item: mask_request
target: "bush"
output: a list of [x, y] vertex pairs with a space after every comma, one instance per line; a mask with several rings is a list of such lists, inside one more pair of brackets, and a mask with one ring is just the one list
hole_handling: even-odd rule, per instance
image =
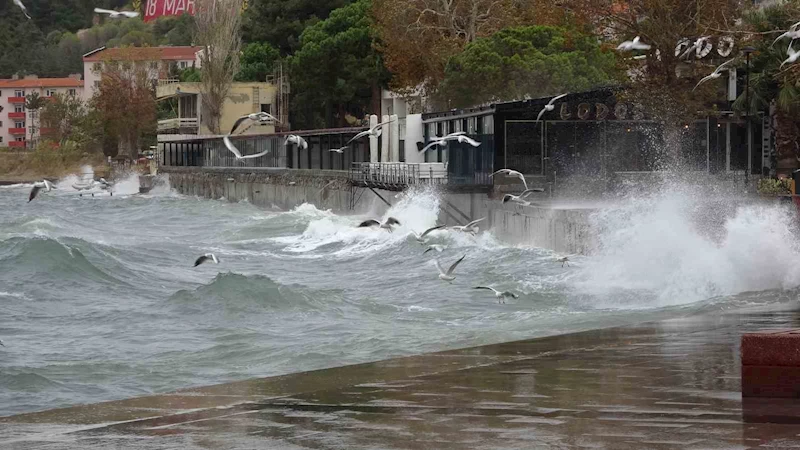
[[762, 178], [758, 184], [758, 193], [766, 195], [784, 195], [791, 194], [791, 179]]

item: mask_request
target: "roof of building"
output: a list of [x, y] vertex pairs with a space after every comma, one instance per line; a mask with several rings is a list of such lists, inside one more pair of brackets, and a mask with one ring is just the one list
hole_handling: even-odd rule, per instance
[[147, 61], [156, 60], [195, 60], [196, 54], [203, 48], [196, 46], [178, 46], [174, 47], [138, 47], [116, 48], [103, 48], [95, 50], [84, 55], [83, 60], [87, 62], [109, 60], [143, 60]]
[[84, 83], [82, 80], [70, 77], [65, 78], [40, 78], [10, 79], [0, 79], [0, 88], [36, 88], [59, 87], [67, 87], [71, 88], [76, 87], [83, 87]]

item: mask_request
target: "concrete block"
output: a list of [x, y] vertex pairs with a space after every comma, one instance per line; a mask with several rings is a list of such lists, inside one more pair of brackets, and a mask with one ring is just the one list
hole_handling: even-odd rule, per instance
[[742, 367], [742, 397], [749, 397], [774, 398], [791, 398], [800, 399], [800, 367], [772, 366], [758, 366], [746, 365]]
[[781, 366], [800, 367], [800, 330], [778, 330], [743, 334], [741, 340], [741, 359], [742, 365], [757, 366]]

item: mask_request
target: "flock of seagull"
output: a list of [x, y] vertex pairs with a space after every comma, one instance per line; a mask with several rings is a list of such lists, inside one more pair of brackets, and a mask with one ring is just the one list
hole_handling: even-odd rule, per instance
[[[114, 19], [121, 18], [132, 18], [137, 17], [141, 14], [139, 12], [131, 11], [120, 11], [110, 10], [99, 8], [94, 8], [94, 12], [100, 14], [106, 14], [110, 18]], [[14, 4], [20, 8], [27, 19], [31, 20], [32, 18], [28, 13], [26, 6], [22, 2], [21, 0], [13, 0]]]
[[[480, 231], [478, 224], [487, 218], [483, 217], [472, 221], [464, 225], [447, 226], [443, 225], [432, 226], [421, 233], [411, 231], [417, 242], [426, 246], [423, 255], [432, 252], [441, 253], [449, 247], [445, 245], [437, 244], [429, 244], [429, 237], [431, 233], [441, 230], [445, 230], [469, 234], [475, 236]], [[539, 188], [529, 189], [524, 176], [518, 171], [510, 169], [501, 169], [490, 175], [504, 174], [508, 176], [520, 178], [525, 189], [521, 194], [517, 195], [506, 194], [501, 202], [514, 201], [526, 206], [531, 204], [523, 198], [535, 192], [541, 192], [545, 190]], [[368, 219], [359, 223], [355, 228], [362, 228], [382, 230], [392, 233], [395, 227], [403, 225], [396, 217], [389, 217], [383, 222], [373, 219]], [[451, 282], [456, 279], [455, 269], [466, 257], [466, 253], [445, 269], [437, 257], [434, 261], [439, 273], [438, 278], [444, 281]], [[517, 299], [519, 294], [509, 291], [501, 291], [489, 286], [477, 286], [473, 289], [482, 290], [488, 290], [493, 292], [499, 303], [504, 303], [507, 298]], [[220, 264], [220, 260], [214, 253], [207, 253], [195, 259], [194, 268], [206, 263]], [[569, 257], [561, 257], [554, 261], [562, 263], [561, 267], [569, 266]]]

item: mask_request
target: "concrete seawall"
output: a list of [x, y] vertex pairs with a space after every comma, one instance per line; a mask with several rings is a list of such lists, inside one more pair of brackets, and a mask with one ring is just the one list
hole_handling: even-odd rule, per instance
[[[340, 214], [383, 214], [389, 207], [367, 188], [352, 193], [347, 171], [288, 169], [216, 168], [171, 168], [161, 169], [168, 176], [171, 187], [182, 194], [214, 199], [225, 199], [236, 202], [247, 201], [256, 206], [288, 210], [304, 203], [310, 203], [321, 209], [329, 209]], [[486, 217], [480, 228], [491, 229], [497, 238], [508, 243], [536, 246], [564, 253], [590, 253], [592, 246], [590, 223], [591, 209], [557, 209], [546, 205], [528, 206], [505, 204], [485, 193], [462, 193], [443, 190], [439, 222], [446, 225], [462, 225], [472, 220]], [[376, 193], [393, 204], [395, 192], [377, 189]]]

